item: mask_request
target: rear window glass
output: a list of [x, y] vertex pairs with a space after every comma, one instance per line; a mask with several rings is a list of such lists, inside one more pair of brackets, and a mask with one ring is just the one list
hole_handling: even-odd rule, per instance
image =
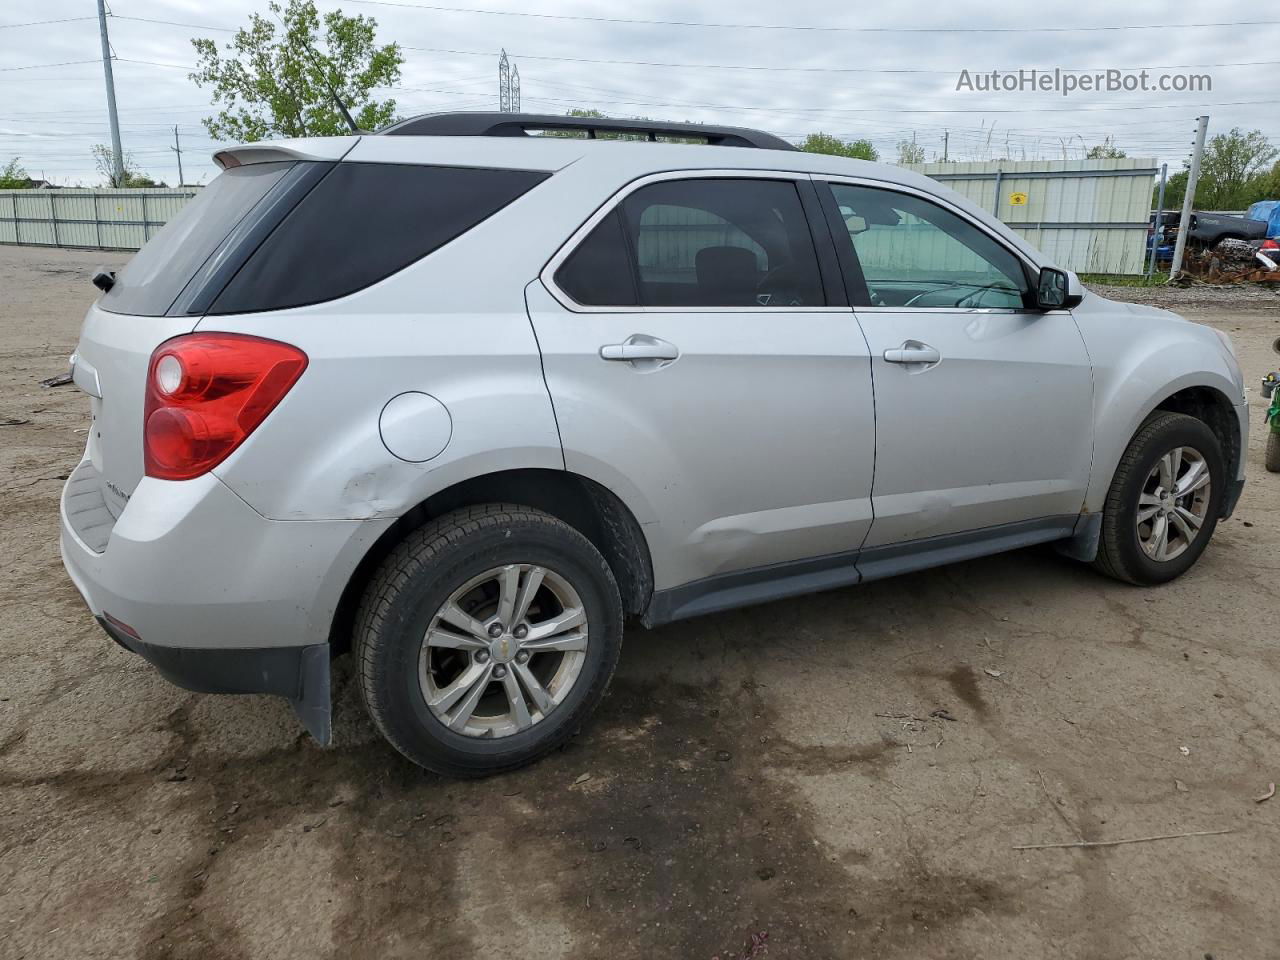
[[223, 172], [204, 188], [129, 261], [112, 287], [99, 301], [100, 308], [113, 312], [149, 316], [164, 316], [191, 278], [240, 221], [277, 185], [293, 165], [292, 160], [239, 166]]
[[466, 232], [544, 180], [550, 174], [517, 170], [361, 163], [340, 163], [297, 205], [249, 259], [214, 302], [210, 312], [219, 314], [264, 311], [317, 303], [350, 294], [395, 273]]

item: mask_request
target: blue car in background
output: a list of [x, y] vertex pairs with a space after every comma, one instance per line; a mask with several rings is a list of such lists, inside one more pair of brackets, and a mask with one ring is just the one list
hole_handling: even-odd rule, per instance
[[1248, 209], [1245, 216], [1249, 219], [1267, 221], [1266, 238], [1280, 238], [1280, 200], [1266, 200], [1254, 203]]

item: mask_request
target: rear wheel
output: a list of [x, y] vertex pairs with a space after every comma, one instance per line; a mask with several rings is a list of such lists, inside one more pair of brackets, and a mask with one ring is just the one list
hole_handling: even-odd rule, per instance
[[1280, 473], [1280, 434], [1272, 430], [1268, 435], [1265, 451], [1265, 467], [1269, 472]]
[[1095, 566], [1106, 575], [1138, 585], [1153, 585], [1173, 580], [1192, 566], [1208, 544], [1218, 520], [1225, 483], [1225, 466], [1219, 441], [1205, 423], [1187, 415], [1158, 411], [1143, 424], [1127, 449], [1116, 472], [1104, 507], [1101, 542]]
[[564, 742], [599, 703], [618, 659], [622, 635], [622, 612], [618, 589], [607, 563], [587, 539], [563, 522], [527, 507], [487, 505], [455, 511], [415, 531], [391, 553], [368, 589], [356, 621], [356, 649], [361, 689], [373, 722], [395, 748], [418, 765], [449, 776], [477, 776], [511, 769], [533, 760]]

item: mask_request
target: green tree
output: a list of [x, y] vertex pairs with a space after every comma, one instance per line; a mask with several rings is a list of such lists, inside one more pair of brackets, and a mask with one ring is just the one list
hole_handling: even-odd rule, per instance
[[[1184, 197], [1189, 176], [1189, 170], [1183, 169], [1168, 176], [1166, 186], [1163, 209], [1167, 211], [1172, 210], [1180, 210]], [[1158, 180], [1153, 188], [1152, 201], [1152, 209], [1156, 208], [1159, 195], [1159, 185]]]
[[1101, 143], [1090, 147], [1086, 154], [1086, 159], [1119, 159], [1127, 156], [1124, 150], [1118, 148], [1113, 137], [1107, 135]]
[[[395, 119], [395, 99], [376, 100], [372, 90], [393, 85], [400, 80], [403, 55], [398, 44], [376, 45], [376, 20], [362, 16], [349, 17], [336, 10], [320, 16], [313, 0], [289, 0], [286, 8], [273, 0], [268, 6], [278, 23], [252, 13], [248, 27], [240, 29], [221, 55], [213, 39], [192, 39], [199, 61], [197, 71], [189, 76], [199, 87], [211, 86], [213, 103], [225, 106], [216, 116], [205, 118], [203, 124], [214, 139], [247, 142], [273, 137], [330, 136], [350, 132], [334, 97], [346, 104], [359, 128], [374, 131]], [[323, 45], [317, 44], [323, 24]]]
[[124, 179], [118, 183], [115, 175], [114, 156], [112, 149], [104, 144], [95, 144], [91, 149], [97, 171], [102, 177], [106, 186], [113, 187], [139, 188], [164, 186], [164, 184], [154, 180], [138, 169], [132, 154], [125, 152], [123, 157]]
[[874, 161], [879, 159], [878, 152], [870, 140], [864, 139], [845, 141], [835, 136], [821, 132], [809, 134], [799, 147], [802, 151]]
[[20, 158], [15, 156], [0, 169], [0, 189], [23, 189], [29, 187], [29, 176], [27, 172], [20, 164]]
[[1214, 136], [1205, 148], [1195, 200], [1196, 208], [1210, 210], [1228, 210], [1241, 209], [1251, 202], [1250, 182], [1276, 160], [1280, 153], [1259, 129], [1244, 133], [1237, 127], [1227, 133]]
[[1258, 174], [1251, 178], [1247, 186], [1247, 203], [1252, 203], [1259, 200], [1280, 199], [1280, 162], [1276, 162], [1269, 170]]

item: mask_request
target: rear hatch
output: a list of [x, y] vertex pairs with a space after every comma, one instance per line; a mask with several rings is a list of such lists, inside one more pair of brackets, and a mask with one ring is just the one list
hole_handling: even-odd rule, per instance
[[[73, 361], [74, 382], [91, 397], [92, 418], [87, 452], [106, 507], [113, 517], [118, 517], [144, 473], [143, 444], [144, 395], [151, 353], [164, 341], [193, 330], [211, 301], [270, 229], [332, 164], [285, 158], [279, 151], [257, 153], [267, 162], [244, 163], [231, 154], [219, 155], [229, 167], [202, 190], [129, 261], [108, 291], [89, 309]], [[242, 156], [255, 159], [252, 149]], [[82, 477], [80, 488], [91, 485]]]

